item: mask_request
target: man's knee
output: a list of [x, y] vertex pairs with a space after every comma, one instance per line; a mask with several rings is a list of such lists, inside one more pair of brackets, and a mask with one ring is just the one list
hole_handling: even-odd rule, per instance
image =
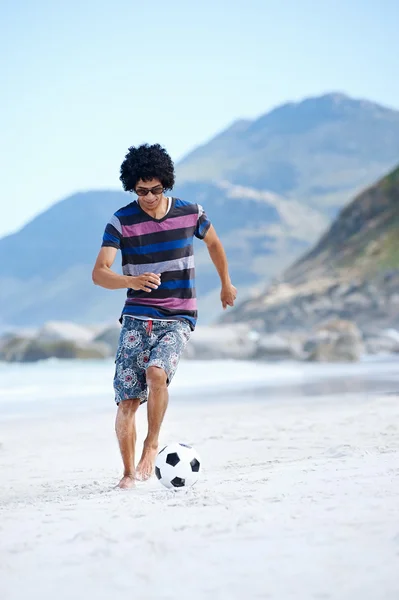
[[136, 412], [140, 405], [140, 400], [138, 399], [127, 399], [120, 402], [119, 401], [118, 408], [119, 412], [125, 415], [128, 415], [133, 414]]
[[147, 368], [146, 374], [146, 378], [147, 384], [150, 388], [166, 386], [167, 380], [167, 376], [165, 372], [162, 368], [152, 366]]

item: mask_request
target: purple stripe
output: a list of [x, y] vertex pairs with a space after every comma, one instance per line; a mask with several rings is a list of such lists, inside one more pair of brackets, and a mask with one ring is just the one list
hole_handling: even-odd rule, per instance
[[128, 225], [122, 225], [122, 235], [125, 237], [131, 237], [164, 231], [190, 227], [196, 226], [198, 218], [198, 213], [188, 215], [166, 219], [167, 220], [161, 222], [147, 221], [143, 223]]
[[197, 306], [196, 298], [187, 299], [173, 298], [155, 299], [157, 298], [147, 298], [133, 299], [129, 298], [126, 303], [130, 305], [138, 304], [139, 305], [146, 305], [161, 309], [173, 309], [196, 310]]

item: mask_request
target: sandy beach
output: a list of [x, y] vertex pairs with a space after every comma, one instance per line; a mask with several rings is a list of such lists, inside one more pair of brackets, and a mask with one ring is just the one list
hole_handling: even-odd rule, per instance
[[[154, 479], [127, 492], [113, 489], [120, 473], [120, 460], [113, 429], [114, 409], [109, 377], [113, 365], [61, 367], [8, 366], [0, 371], [1, 402], [0, 425], [0, 596], [1, 600], [94, 598], [98, 600], [121, 599], [173, 599], [181, 595], [193, 599], [264, 599], [289, 600], [398, 600], [399, 588], [399, 397], [394, 393], [397, 364], [318, 367], [285, 365], [241, 365], [254, 385], [247, 387], [245, 377], [227, 365], [216, 367], [209, 385], [215, 393], [194, 388], [193, 376], [206, 387], [204, 364], [182, 364], [180, 383], [173, 388], [161, 442], [183, 441], [192, 444], [201, 453], [205, 469], [201, 480], [192, 490], [167, 491]], [[139, 410], [139, 442], [144, 436], [145, 410]], [[230, 386], [223, 369], [231, 371]]]

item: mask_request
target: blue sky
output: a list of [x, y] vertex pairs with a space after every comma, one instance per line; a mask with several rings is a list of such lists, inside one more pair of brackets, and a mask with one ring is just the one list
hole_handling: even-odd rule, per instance
[[51, 204], [76, 191], [97, 188], [119, 188], [119, 166], [128, 147], [145, 141], [162, 143], [176, 160], [239, 118], [256, 117], [281, 103], [331, 91], [339, 91], [378, 102], [399, 109], [399, 37], [397, 33], [399, 6], [396, 0], [245, 0], [204, 0], [196, 4], [181, 0], [161, 1], [93, 0], [61, 2], [57, 0], [15, 0], [0, 4], [0, 62], [2, 89], [0, 100], [1, 207], [0, 236], [16, 230]]

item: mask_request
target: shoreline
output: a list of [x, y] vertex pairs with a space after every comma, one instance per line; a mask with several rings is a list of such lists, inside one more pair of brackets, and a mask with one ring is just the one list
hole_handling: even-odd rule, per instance
[[[200, 361], [182, 360], [175, 377], [169, 389], [171, 402], [194, 401], [200, 397], [206, 403], [219, 400], [235, 402], [251, 398], [264, 398], [281, 399], [290, 395], [300, 398], [320, 395], [357, 393], [376, 394], [394, 393], [399, 387], [399, 356], [389, 356], [371, 360], [365, 357], [361, 362], [348, 364], [314, 363], [299, 364], [293, 361], [274, 363], [229, 360], [213, 361]], [[63, 411], [106, 410], [114, 408], [114, 395], [112, 383], [115, 363], [110, 360], [105, 365], [103, 361], [52, 361], [36, 364], [18, 364], [0, 366], [0, 419], [13, 415], [42, 413], [46, 409], [56, 416], [59, 409]]]

